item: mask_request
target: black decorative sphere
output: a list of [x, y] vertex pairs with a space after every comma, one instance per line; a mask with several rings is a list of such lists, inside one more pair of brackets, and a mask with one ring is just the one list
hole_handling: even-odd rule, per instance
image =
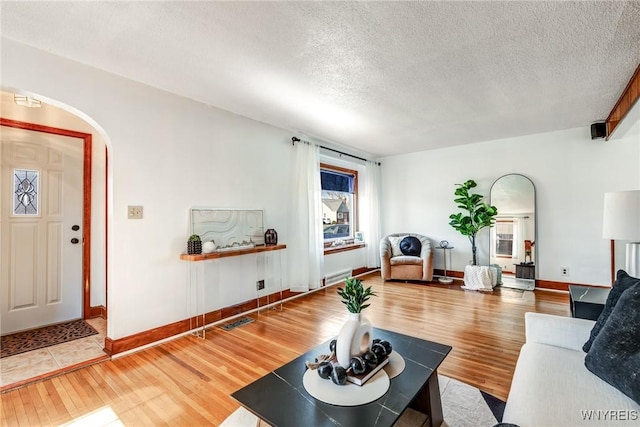
[[392, 347], [391, 343], [385, 340], [384, 340], [379, 343], [380, 344], [385, 347], [386, 353], [388, 355], [390, 355], [392, 351]]
[[347, 376], [346, 369], [339, 365], [334, 367], [332, 372], [331, 375], [331, 379], [334, 383], [338, 385], [342, 385], [346, 384], [347, 380]]
[[362, 374], [366, 371], [367, 367], [366, 363], [362, 357], [356, 356], [357, 357], [353, 357], [350, 361], [350, 366], [353, 373], [353, 374], [357, 375]]
[[330, 377], [333, 370], [333, 366], [330, 362], [326, 361], [320, 363], [317, 368], [318, 374], [321, 378], [326, 379]]
[[337, 340], [335, 339], [333, 339], [330, 343], [329, 345], [331, 353], [336, 351]]
[[278, 236], [276, 230], [274, 229], [267, 229], [264, 236], [265, 244], [269, 246], [272, 245], [277, 245], [278, 240]]
[[376, 344], [372, 346], [372, 352], [376, 355], [378, 363], [379, 363], [384, 360], [387, 354], [385, 348], [380, 344]]
[[366, 351], [362, 356], [363, 360], [367, 363], [368, 368], [373, 368], [378, 365], [379, 362], [377, 356], [371, 351]]

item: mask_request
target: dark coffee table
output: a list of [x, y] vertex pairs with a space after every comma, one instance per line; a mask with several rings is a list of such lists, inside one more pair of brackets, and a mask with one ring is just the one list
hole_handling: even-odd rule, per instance
[[570, 303], [570, 308], [572, 317], [587, 319], [592, 320], [597, 320], [605, 305], [607, 299], [610, 292], [610, 288], [575, 285], [569, 285]]
[[306, 361], [313, 361], [318, 355], [329, 353], [329, 341], [315, 348], [232, 394], [243, 406], [273, 427], [298, 426], [391, 426], [397, 421], [404, 410], [410, 407], [428, 415], [432, 426], [440, 426], [443, 420], [437, 369], [453, 347], [381, 329], [373, 328], [373, 337], [388, 340], [405, 361], [405, 369], [401, 374], [390, 381], [390, 388], [382, 397], [368, 404], [347, 407], [328, 404], [320, 401], [308, 394], [303, 385], [303, 377]]

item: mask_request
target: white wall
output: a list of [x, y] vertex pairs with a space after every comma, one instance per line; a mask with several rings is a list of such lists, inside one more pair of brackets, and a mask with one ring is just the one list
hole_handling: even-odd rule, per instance
[[[108, 337], [116, 339], [186, 318], [188, 314], [188, 263], [178, 259], [185, 248], [189, 230], [188, 209], [193, 206], [264, 209], [265, 227], [277, 229], [280, 242], [286, 243], [288, 236], [287, 222], [291, 175], [290, 161], [292, 132], [267, 125], [146, 86], [6, 39], [2, 39], [2, 86], [25, 90], [65, 104], [78, 110], [88, 122], [101, 131], [109, 151], [109, 185], [112, 197], [107, 209], [109, 226], [108, 305]], [[255, 282], [241, 275], [252, 273], [237, 268], [238, 282], [220, 285], [221, 300], [234, 300], [235, 295], [255, 294]], [[127, 220], [127, 205], [143, 205], [144, 220]], [[353, 262], [352, 255], [334, 254], [331, 258]], [[253, 289], [238, 289], [238, 283], [250, 283]], [[287, 253], [285, 263], [291, 262], [295, 254]], [[231, 262], [226, 266], [233, 271], [235, 264]], [[328, 262], [329, 267], [342, 262]], [[362, 267], [363, 263], [349, 267]]]
[[[461, 235], [448, 225], [448, 215], [459, 211], [453, 203], [455, 184], [473, 178], [478, 184], [475, 192], [488, 196], [492, 183], [501, 176], [510, 173], [523, 174], [532, 180], [536, 189], [537, 236], [535, 249], [538, 254], [537, 278], [545, 280], [591, 284], [610, 284], [610, 258], [609, 241], [602, 239], [602, 226], [603, 194], [608, 191], [640, 188], [640, 147], [637, 134], [611, 141], [591, 140], [589, 127], [547, 133], [383, 158], [383, 234], [398, 232], [417, 232], [431, 237], [436, 243], [446, 238], [455, 248], [452, 252], [452, 270], [462, 271], [471, 258], [471, 246], [467, 238]], [[489, 229], [481, 230], [478, 246], [479, 263], [488, 264]], [[441, 251], [436, 251], [435, 268], [442, 268], [443, 261]], [[570, 267], [570, 277], [560, 276], [561, 267]]]

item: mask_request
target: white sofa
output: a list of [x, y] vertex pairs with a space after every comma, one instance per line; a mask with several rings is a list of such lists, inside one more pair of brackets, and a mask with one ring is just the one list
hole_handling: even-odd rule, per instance
[[589, 371], [584, 365], [585, 353], [581, 348], [588, 339], [595, 321], [535, 313], [525, 313], [526, 342], [522, 347], [517, 363], [502, 422], [517, 425], [521, 427], [572, 426], [640, 426], [640, 405]]

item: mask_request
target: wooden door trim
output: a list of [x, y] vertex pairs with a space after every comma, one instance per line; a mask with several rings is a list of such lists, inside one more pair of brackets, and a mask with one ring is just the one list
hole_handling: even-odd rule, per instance
[[0, 126], [4, 126], [21, 129], [64, 136], [79, 138], [83, 140], [83, 245], [82, 272], [83, 304], [82, 302], [83, 311], [82, 315], [84, 319], [90, 318], [91, 313], [90, 298], [90, 294], [91, 288], [90, 284], [91, 250], [91, 183], [92, 135], [87, 133], [24, 122], [4, 118], [0, 118]]

